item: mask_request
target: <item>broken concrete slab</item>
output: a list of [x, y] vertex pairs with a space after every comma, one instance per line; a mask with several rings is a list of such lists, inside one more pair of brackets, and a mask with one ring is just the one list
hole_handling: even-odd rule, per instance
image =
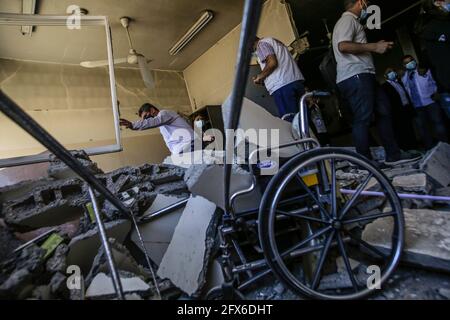
[[398, 176], [393, 179], [393, 186], [405, 192], [417, 193], [422, 194], [429, 194], [433, 187], [426, 174], [422, 173], [417, 173], [417, 174]]
[[[151, 276], [150, 272], [146, 271], [142, 266], [137, 263], [130, 253], [127, 248], [119, 243], [116, 239], [110, 238], [109, 242], [111, 250], [115, 263], [117, 269], [135, 274], [146, 279]], [[107, 258], [103, 247], [102, 245], [99, 249], [98, 253], [95, 257], [93, 262], [89, 273], [85, 281], [86, 287], [90, 284], [92, 280], [97, 274], [102, 272], [109, 273], [109, 266], [107, 262]]]
[[[112, 278], [104, 273], [98, 273], [92, 281], [86, 292], [86, 298], [91, 299], [109, 299], [115, 297], [116, 293], [113, 285]], [[124, 277], [122, 271], [120, 274], [120, 279], [122, 286], [123, 292], [129, 294], [136, 293], [140, 295], [149, 295], [151, 292], [151, 287], [139, 277], [129, 275], [128, 277]]]
[[58, 272], [65, 273], [66, 271], [67, 265], [66, 260], [66, 256], [69, 250], [68, 246], [65, 244], [60, 244], [56, 249], [53, 255], [47, 260], [46, 265], [46, 270], [49, 272], [53, 273]]
[[40, 187], [47, 186], [55, 181], [47, 178], [42, 178], [38, 180], [31, 180], [23, 181], [17, 184], [6, 186], [0, 189], [0, 203], [6, 203], [17, 199], [22, 197], [31, 192], [35, 189]]
[[182, 214], [179, 222], [176, 228], [170, 244], [162, 260], [157, 273], [160, 278], [164, 279], [168, 279], [177, 287], [190, 296], [196, 295], [205, 283], [206, 276], [210, 255], [215, 241], [217, 218], [216, 212], [217, 206], [213, 203], [204, 198], [198, 196], [190, 198]]
[[[48, 176], [57, 179], [65, 179], [79, 176], [75, 172], [59, 159], [53, 155], [51, 155], [48, 170]], [[78, 161], [81, 165], [89, 170], [94, 174], [101, 174], [104, 172], [100, 169], [99, 169], [97, 164], [91, 161], [91, 160], [84, 150], [78, 150], [76, 151], [71, 151], [71, 153]]]
[[[163, 257], [171, 240], [176, 227], [183, 211], [185, 207], [182, 207], [173, 211], [147, 223], [141, 224], [139, 228], [143, 238], [146, 249], [152, 261], [158, 265], [160, 264]], [[180, 201], [180, 198], [177, 197], [158, 194], [151, 206], [143, 215], [149, 215], [167, 207]], [[133, 229], [131, 236], [131, 240], [140, 248], [141, 246], [137, 232]]]
[[424, 157], [420, 164], [420, 169], [423, 171], [441, 185], [441, 187], [446, 187], [450, 185], [450, 145], [446, 143], [441, 142]]
[[[424, 267], [449, 272], [450, 268], [450, 214], [444, 211], [422, 210], [405, 209], [404, 212], [406, 225], [405, 232], [405, 248], [402, 257], [403, 261]], [[367, 225], [363, 233], [363, 240], [385, 251], [390, 245], [393, 224], [391, 219], [379, 219], [369, 225]]]
[[[101, 243], [97, 226], [87, 232], [73, 238], [69, 244], [69, 252], [67, 256], [67, 265], [78, 265], [81, 269], [84, 275], [87, 275], [91, 267], [93, 261], [101, 245]], [[119, 220], [105, 223], [106, 232], [108, 237], [116, 239], [119, 243], [123, 243], [124, 240], [131, 228], [131, 222], [127, 220]]]
[[[186, 183], [191, 193], [205, 198], [214, 203], [223, 210], [225, 209], [224, 200], [224, 166], [220, 165], [192, 165], [186, 172], [185, 177]], [[247, 189], [253, 184], [253, 176], [248, 172], [237, 166], [233, 166], [230, 185], [230, 192], [232, 196], [236, 192]], [[262, 196], [259, 188], [257, 186], [253, 191], [237, 198], [236, 199], [234, 208], [236, 212], [241, 212], [258, 208], [261, 201]], [[215, 185], [212, 187], [212, 182]]]
[[8, 228], [0, 223], [0, 262], [1, 262], [5, 259], [18, 247], [22, 244], [22, 242], [14, 236], [13, 232]]

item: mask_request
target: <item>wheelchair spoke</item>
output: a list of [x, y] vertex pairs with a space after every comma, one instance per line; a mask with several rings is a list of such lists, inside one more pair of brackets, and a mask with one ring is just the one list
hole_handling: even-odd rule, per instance
[[328, 218], [331, 219], [330, 215], [327, 211], [323, 206], [322, 204], [310, 189], [304, 182], [302, 178], [302, 177], [297, 174], [296, 177], [297, 179], [308, 194], [314, 201], [318, 206], [319, 207], [321, 212]]
[[331, 178], [332, 182], [331, 191], [331, 205], [332, 203], [331, 210], [331, 214], [333, 218], [337, 218], [337, 196], [336, 177], [336, 170], [335, 159], [333, 159], [335, 158], [331, 159], [331, 172], [332, 176]]
[[363, 240], [351, 234], [351, 232], [344, 230], [345, 233], [350, 236], [350, 238], [357, 242], [370, 251], [380, 257], [384, 258], [384, 259], [388, 258], [388, 256], [370, 244]]
[[342, 210], [339, 215], [339, 219], [343, 219], [348, 212], [354, 204], [362, 192], [366, 187], [371, 179], [372, 179], [373, 175], [371, 172], [368, 177], [366, 179], [358, 188], [355, 193], [352, 197], [349, 202], [348, 201]]
[[324, 234], [332, 229], [332, 227], [331, 226], [320, 229], [318, 232], [317, 232], [309, 236], [298, 244], [291, 248], [281, 254], [281, 257], [285, 257], [289, 255], [293, 252], [304, 246], [304, 245], [313, 240]]
[[336, 235], [337, 240], [339, 249], [340, 251], [345, 264], [346, 269], [355, 291], [356, 293], [358, 290], [358, 284], [356, 279], [353, 273], [349, 259], [347, 253], [345, 249], [345, 246], [341, 236], [339, 232], [337, 232]]
[[324, 248], [321, 253], [321, 254], [314, 276], [313, 281], [311, 287], [312, 285], [313, 290], [316, 290], [320, 282], [323, 266], [325, 261], [328, 254], [328, 252], [331, 246], [332, 241], [336, 232], [337, 231], [333, 230], [328, 237]]
[[390, 213], [385, 213], [368, 215], [350, 219], [342, 221], [342, 224], [346, 225], [355, 223], [368, 221], [375, 220], [382, 218], [394, 216], [397, 213], [393, 212], [388, 212]]
[[294, 218], [296, 218], [306, 220], [313, 222], [322, 223], [320, 224], [325, 224], [329, 225], [330, 223], [321, 219], [308, 216], [304, 214], [299, 214], [295, 212], [291, 212], [279, 210], [277, 210], [277, 213], [281, 215], [288, 216]]

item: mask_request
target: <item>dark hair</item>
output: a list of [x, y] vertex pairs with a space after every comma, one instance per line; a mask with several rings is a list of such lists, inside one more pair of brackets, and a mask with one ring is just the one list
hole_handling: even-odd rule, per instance
[[141, 117], [142, 113], [147, 112], [148, 112], [152, 109], [156, 109], [154, 110], [159, 111], [159, 109], [153, 105], [149, 103], [144, 103], [146, 104], [143, 104], [140, 108], [138, 112], [139, 117]]
[[344, 0], [344, 7], [346, 10], [354, 6], [359, 0]]
[[415, 58], [411, 55], [405, 55], [404, 57], [403, 55], [402, 62], [406, 60], [406, 59], [410, 59], [415, 60]]

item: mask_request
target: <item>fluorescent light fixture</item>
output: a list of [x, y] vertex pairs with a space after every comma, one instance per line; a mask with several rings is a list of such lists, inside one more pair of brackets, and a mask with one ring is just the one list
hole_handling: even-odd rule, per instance
[[[31, 15], [36, 13], [36, 0], [22, 0], [22, 14], [29, 14]], [[21, 26], [21, 32], [24, 36], [25, 35], [31, 36], [34, 27], [32, 26]]]
[[169, 51], [169, 54], [173, 56], [179, 53], [197, 34], [211, 21], [214, 16], [213, 12], [207, 10], [203, 12], [203, 13], [199, 19], [177, 42]]

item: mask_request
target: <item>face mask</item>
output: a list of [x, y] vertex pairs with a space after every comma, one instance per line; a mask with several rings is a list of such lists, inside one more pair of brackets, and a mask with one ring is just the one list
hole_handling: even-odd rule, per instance
[[445, 4], [443, 7], [442, 7], [444, 11], [449, 12], [450, 12], [450, 3]]
[[366, 6], [365, 4], [366, 8], [362, 8], [362, 10], [360, 16], [360, 20], [365, 20], [368, 16], [369, 15], [367, 11], [367, 3]]
[[406, 69], [410, 71], [416, 70], [417, 66], [417, 62], [414, 60], [412, 61], [407, 64], [406, 65]]
[[396, 80], [397, 78], [397, 73], [393, 71], [391, 71], [391, 72], [387, 74], [387, 78], [392, 81]]
[[202, 120], [196, 120], [198, 121], [194, 121], [196, 122], [194, 123], [197, 128], [202, 128], [204, 125], [204, 121]]

